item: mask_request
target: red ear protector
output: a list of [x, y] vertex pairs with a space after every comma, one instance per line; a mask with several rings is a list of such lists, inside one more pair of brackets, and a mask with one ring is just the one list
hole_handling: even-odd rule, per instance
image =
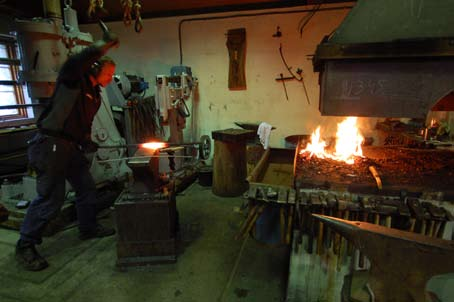
[[99, 73], [102, 67], [102, 64], [98, 61], [96, 61], [91, 65], [89, 73], [94, 76], [96, 77]]

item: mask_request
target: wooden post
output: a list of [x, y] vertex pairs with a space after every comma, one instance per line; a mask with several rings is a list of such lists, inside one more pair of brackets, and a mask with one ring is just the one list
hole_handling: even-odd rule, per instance
[[246, 141], [255, 138], [256, 134], [255, 131], [240, 129], [225, 129], [227, 130], [213, 131], [211, 136], [214, 140], [213, 173], [213, 181], [212, 190], [215, 195], [226, 197], [231, 197], [238, 196], [247, 190], [248, 186], [246, 179], [247, 175], [246, 154]]

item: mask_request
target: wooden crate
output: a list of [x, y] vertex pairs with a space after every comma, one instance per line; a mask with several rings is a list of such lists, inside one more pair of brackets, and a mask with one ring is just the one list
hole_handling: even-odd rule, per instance
[[257, 183], [258, 184], [273, 186], [282, 186], [292, 188], [294, 187], [294, 163], [295, 151], [294, 149], [276, 148], [268, 148], [262, 155], [259, 161], [247, 178], [247, 181], [251, 184]]
[[249, 201], [249, 211], [248, 216], [239, 233], [238, 237], [251, 232], [256, 240], [269, 244], [289, 244], [291, 238], [292, 222], [296, 193], [294, 186], [294, 149], [270, 148], [264, 152], [256, 165], [247, 178], [249, 185], [247, 196]]

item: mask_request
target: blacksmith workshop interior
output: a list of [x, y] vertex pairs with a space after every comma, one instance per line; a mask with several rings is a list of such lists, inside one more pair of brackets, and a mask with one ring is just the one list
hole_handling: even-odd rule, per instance
[[[454, 302], [454, 0], [217, 0], [103, 0], [0, 0], [0, 302], [56, 301], [143, 302], [159, 301], [208, 302], [246, 301], [329, 302]], [[62, 130], [51, 131], [37, 119], [50, 110], [56, 119], [84, 127], [84, 121], [66, 119], [78, 105], [56, 105], [58, 97], [67, 104], [72, 92], [54, 94], [64, 63], [98, 43], [109, 44], [107, 55], [116, 68], [107, 85], [92, 84], [100, 97], [88, 137], [95, 149], [89, 149]], [[95, 186], [97, 227], [104, 228], [87, 237], [77, 216], [83, 196], [67, 181], [57, 213], [43, 222], [41, 243], [25, 244], [29, 218], [45, 208], [50, 197], [41, 191], [48, 166], [31, 158], [53, 156], [57, 147], [36, 154], [38, 143], [60, 140], [72, 145], [83, 157]], [[100, 55], [80, 76], [93, 82], [102, 69]], [[79, 102], [92, 102], [93, 95], [81, 93]], [[65, 173], [57, 177], [70, 180]]]

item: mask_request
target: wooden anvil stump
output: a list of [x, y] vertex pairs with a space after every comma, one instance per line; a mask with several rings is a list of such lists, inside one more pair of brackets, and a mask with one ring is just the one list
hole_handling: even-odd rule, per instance
[[246, 179], [247, 175], [246, 152], [246, 145], [247, 141], [255, 140], [256, 131], [241, 129], [226, 129], [226, 130], [212, 131], [212, 137], [214, 141], [213, 172], [213, 181], [212, 190], [215, 195], [226, 197], [231, 197], [238, 196], [247, 190], [248, 186]]

